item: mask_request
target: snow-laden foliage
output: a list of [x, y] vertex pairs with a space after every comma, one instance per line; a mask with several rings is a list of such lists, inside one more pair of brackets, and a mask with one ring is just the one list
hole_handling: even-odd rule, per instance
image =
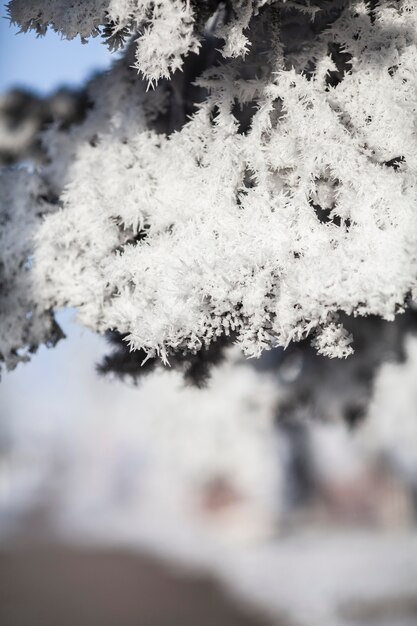
[[[33, 245], [33, 234], [41, 215], [47, 212], [50, 207], [44, 196], [45, 186], [40, 178], [20, 170], [0, 177], [0, 317], [0, 358], [5, 361], [7, 367], [12, 368], [20, 361], [28, 360], [28, 353], [36, 349], [39, 343], [55, 344], [62, 335], [51, 314], [41, 303], [40, 307], [37, 296], [33, 289], [31, 268]], [[28, 200], [31, 201], [28, 212]]]
[[196, 30], [195, 18], [205, 13], [207, 18], [219, 2], [201, 1], [193, 4], [188, 0], [90, 0], [79, 0], [68, 7], [66, 0], [39, 0], [32, 2], [25, 0], [13, 0], [8, 4], [11, 20], [20, 25], [23, 32], [33, 28], [38, 34], [45, 34], [49, 26], [70, 40], [78, 35], [84, 41], [91, 36], [103, 35], [111, 49], [117, 49], [130, 35], [140, 32], [136, 53], [138, 66], [144, 74], [151, 81], [164, 77], [182, 66], [183, 57], [190, 52], [197, 52], [199, 45]]
[[[221, 335], [233, 336], [247, 355], [259, 355], [263, 349], [311, 337], [317, 350], [324, 355], [344, 357], [352, 353], [351, 338], [341, 325], [337, 314], [379, 315], [390, 321], [416, 289], [417, 266], [416, 169], [416, 132], [417, 6], [408, 0], [317, 2], [204, 2], [79, 2], [63, 15], [61, 1], [10, 2], [11, 17], [24, 28], [51, 25], [68, 36], [93, 34], [100, 24], [112, 24], [113, 33], [123, 28], [140, 34], [122, 61], [89, 88], [93, 105], [84, 122], [67, 132], [54, 126], [43, 136], [50, 159], [41, 174], [59, 200], [56, 213], [46, 215], [37, 227], [33, 277], [36, 295], [44, 310], [65, 306], [77, 306], [82, 322], [101, 333], [113, 328], [123, 335], [131, 347], [167, 359], [172, 351], [197, 351]], [[148, 92], [146, 86], [182, 66], [184, 70]], [[146, 79], [144, 84], [131, 68], [133, 56]], [[210, 34], [205, 41], [199, 39], [205, 18]]]
[[11, 20], [20, 26], [23, 31], [34, 30], [40, 35], [45, 34], [49, 26], [70, 40], [79, 35], [84, 43], [91, 36], [102, 35], [111, 50], [119, 48], [130, 36], [137, 37], [136, 67], [152, 84], [182, 67], [184, 58], [190, 53], [198, 52], [202, 36], [207, 25], [224, 41], [222, 53], [226, 57], [238, 57], [246, 54], [253, 43], [247, 32], [250, 28], [252, 18], [258, 15], [265, 5], [272, 4], [270, 19], [275, 23], [280, 21], [284, 10], [284, 21], [293, 21], [292, 14], [294, 10], [313, 20], [319, 12], [330, 13], [347, 4], [348, 0], [319, 0], [313, 5], [307, 0], [229, 0], [225, 2], [215, 0], [78, 0], [69, 7], [66, 0], [12, 0], [7, 4]]

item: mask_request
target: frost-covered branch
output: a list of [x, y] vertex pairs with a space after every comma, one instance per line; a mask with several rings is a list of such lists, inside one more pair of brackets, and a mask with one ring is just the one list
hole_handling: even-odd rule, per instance
[[[68, 37], [96, 35], [102, 27], [133, 34], [123, 58], [88, 87], [92, 107], [82, 122], [64, 130], [53, 124], [41, 137], [49, 159], [38, 174], [51, 197], [58, 198], [52, 211], [37, 221], [33, 236], [32, 290], [42, 311], [67, 306], [77, 307], [80, 320], [98, 332], [117, 331], [132, 349], [168, 361], [171, 354], [196, 353], [220, 337], [233, 337], [247, 355], [257, 356], [266, 349], [309, 338], [318, 352], [326, 356], [347, 357], [352, 351], [351, 335], [340, 323], [340, 313], [356, 316], [378, 315], [390, 321], [415, 297], [417, 270], [415, 95], [417, 58], [417, 7], [410, 0], [369, 2], [258, 2], [102, 1], [75, 3], [73, 10], [64, 12], [61, 1], [10, 2], [11, 18], [25, 30], [35, 27], [41, 34], [48, 24]], [[33, 211], [33, 198], [27, 195], [27, 211]]]

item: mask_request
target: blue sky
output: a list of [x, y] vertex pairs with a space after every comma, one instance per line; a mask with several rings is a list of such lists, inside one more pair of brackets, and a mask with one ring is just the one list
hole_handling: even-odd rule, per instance
[[70, 41], [64, 40], [57, 34], [51, 31], [45, 37], [37, 38], [33, 32], [19, 34], [17, 27], [11, 26], [7, 18], [6, 3], [0, 0], [0, 94], [15, 86], [29, 88], [41, 94], [45, 94], [62, 85], [77, 87], [81, 86], [92, 73], [108, 66], [111, 60], [111, 56], [99, 38], [91, 39], [88, 44], [82, 45], [79, 39]]

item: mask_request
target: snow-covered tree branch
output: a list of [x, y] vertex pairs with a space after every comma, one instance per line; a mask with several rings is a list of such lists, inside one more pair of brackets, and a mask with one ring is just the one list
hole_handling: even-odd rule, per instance
[[68, 38], [103, 36], [111, 49], [124, 45], [123, 53], [110, 70], [90, 83], [84, 119], [71, 124], [54, 123], [41, 133], [44, 161], [26, 171], [4, 170], [1, 177], [0, 356], [10, 368], [40, 343], [56, 341], [53, 309], [76, 306], [81, 321], [96, 332], [117, 331], [132, 349], [168, 362], [171, 355], [207, 350], [217, 338], [232, 338], [248, 356], [308, 338], [318, 353], [330, 357], [345, 357], [352, 353], [352, 335], [341, 323], [341, 315], [378, 316], [390, 321], [415, 299], [417, 272], [416, 162], [417, 144], [415, 129], [417, 49], [417, 7], [411, 0], [351, 1], [232, 0], [228, 2], [175, 0], [94, 0], [74, 2], [71, 11], [63, 0], [10, 1], [10, 18], [24, 30], [33, 29], [42, 35], [49, 26]]

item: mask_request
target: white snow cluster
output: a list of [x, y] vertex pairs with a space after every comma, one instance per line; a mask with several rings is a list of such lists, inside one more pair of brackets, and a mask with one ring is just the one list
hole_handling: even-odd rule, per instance
[[[381, 0], [372, 12], [364, 1], [338, 2], [254, 2], [234, 0], [230, 18], [223, 4], [209, 22], [210, 28], [225, 39], [224, 58], [197, 79], [206, 94], [189, 120], [170, 134], [160, 132], [156, 124], [183, 96], [176, 75], [147, 93], [146, 86], [180, 67], [188, 50], [197, 52], [196, 17], [219, 3], [170, 0], [151, 2], [127, 0], [76, 2], [72, 11], [60, 1], [11, 1], [10, 16], [24, 28], [50, 24], [68, 36], [92, 34], [107, 14], [118, 29], [134, 23], [141, 33], [136, 49], [136, 63], [147, 79], [143, 84], [128, 65], [129, 54], [89, 88], [93, 106], [83, 123], [65, 132], [53, 127], [43, 137], [51, 161], [39, 174], [59, 197], [59, 209], [38, 222], [32, 279], [38, 305], [46, 311], [63, 306], [77, 306], [82, 322], [100, 332], [113, 328], [126, 336], [130, 346], [167, 359], [171, 351], [196, 350], [221, 335], [232, 334], [247, 355], [259, 355], [264, 349], [312, 336], [319, 353], [343, 358], [352, 352], [349, 336], [340, 325], [337, 314], [378, 315], [390, 320], [415, 293], [417, 273], [416, 157], [417, 5], [410, 0]], [[251, 113], [245, 129], [242, 121], [249, 106]], [[7, 358], [10, 348], [1, 344], [0, 351]], [[26, 211], [33, 211], [29, 193]]]

